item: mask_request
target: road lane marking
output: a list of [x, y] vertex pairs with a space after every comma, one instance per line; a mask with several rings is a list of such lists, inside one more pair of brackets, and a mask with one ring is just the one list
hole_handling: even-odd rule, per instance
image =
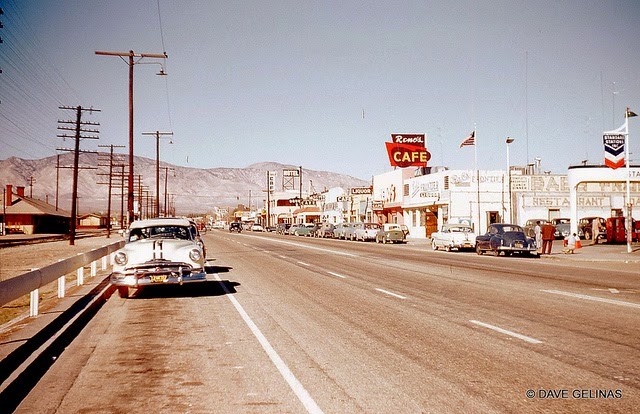
[[336, 273], [329, 271], [327, 271], [328, 274], [341, 278], [346, 279], [346, 276]]
[[488, 324], [475, 320], [470, 320], [471, 323], [505, 334], [522, 340], [533, 344], [537, 344], [542, 343], [542, 341], [523, 335], [492, 325]]
[[628, 302], [617, 300], [603, 298], [580, 294], [555, 290], [541, 290], [542, 292], [571, 297], [582, 299], [612, 304], [622, 306], [630, 307], [640, 309], [640, 304], [636, 303]]
[[305, 266], [312, 266], [309, 264], [301, 261], [297, 261], [297, 263], [302, 265]]
[[406, 299], [406, 297], [389, 291], [383, 289], [377, 288], [375, 290], [388, 295], [401, 299]]
[[342, 255], [350, 257], [359, 257], [358, 255], [341, 251], [317, 247], [304, 244], [300, 244], [291, 242], [264, 237], [248, 235], [244, 236], [259, 239], [262, 241], [270, 241], [268, 242], [287, 244], [292, 246], [327, 252], [335, 254]]
[[321, 414], [323, 412], [308, 392], [295, 376], [282, 359], [273, 348], [264, 335], [252, 320], [239, 302], [229, 291], [218, 275], [214, 276], [225, 292], [226, 296], [231, 302], [263, 348], [280, 373], [306, 409], [308, 413]]
[[288, 259], [288, 257], [283, 255], [279, 255], [280, 258], [284, 259]]

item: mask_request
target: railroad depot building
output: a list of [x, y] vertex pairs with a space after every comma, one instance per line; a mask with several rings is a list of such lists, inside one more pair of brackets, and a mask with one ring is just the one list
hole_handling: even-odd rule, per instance
[[7, 233], [40, 234], [68, 234], [70, 227], [71, 217], [70, 213], [40, 200], [25, 196], [24, 191], [25, 187], [18, 186], [14, 194], [12, 185], [6, 185], [6, 190], [4, 191], [3, 208], [0, 212]]

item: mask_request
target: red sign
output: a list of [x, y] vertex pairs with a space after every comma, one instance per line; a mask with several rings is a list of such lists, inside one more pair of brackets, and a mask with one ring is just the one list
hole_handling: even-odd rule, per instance
[[425, 148], [425, 134], [391, 134], [392, 142], [396, 144], [402, 144], [419, 145]]
[[405, 167], [413, 166], [426, 167], [431, 155], [424, 146], [409, 144], [399, 144], [392, 142], [385, 142], [391, 166], [404, 168]]

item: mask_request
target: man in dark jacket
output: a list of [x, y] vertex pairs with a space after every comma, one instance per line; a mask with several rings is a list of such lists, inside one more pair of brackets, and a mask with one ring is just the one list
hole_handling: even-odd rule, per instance
[[552, 245], [555, 238], [555, 233], [556, 229], [555, 226], [550, 223], [547, 223], [542, 226], [542, 238], [543, 242], [541, 254], [551, 254], [552, 249]]

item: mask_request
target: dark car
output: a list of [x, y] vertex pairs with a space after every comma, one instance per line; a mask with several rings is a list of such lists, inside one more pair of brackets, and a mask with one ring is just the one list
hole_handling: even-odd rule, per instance
[[242, 230], [242, 223], [238, 222], [231, 222], [229, 226], [229, 231], [231, 232], [235, 232], [240, 233]]
[[597, 219], [599, 231], [598, 236], [598, 240], [606, 239], [607, 234], [606, 225], [606, 220], [601, 217], [597, 217], [584, 217], [579, 220], [578, 224], [578, 228], [584, 235], [585, 240], [593, 240], [593, 221]]
[[323, 223], [321, 227], [316, 233], [317, 237], [324, 238], [333, 238], [334, 231], [335, 227], [334, 224], [328, 223]]
[[[556, 227], [555, 238], [558, 239], [563, 239], [568, 237], [571, 233], [571, 222], [569, 218], [555, 218], [550, 221]], [[577, 234], [580, 238], [584, 238], [584, 234], [581, 228], [578, 228], [578, 234]]]
[[289, 223], [278, 223], [275, 230], [277, 234], [281, 234], [283, 235], [287, 234], [289, 227], [290, 229], [291, 224]]
[[522, 227], [517, 225], [500, 223], [490, 224], [486, 234], [476, 236], [476, 251], [479, 256], [485, 252], [490, 252], [497, 257], [502, 252], [504, 255], [523, 254], [527, 253], [539, 258], [536, 244], [534, 239], [527, 237]]

